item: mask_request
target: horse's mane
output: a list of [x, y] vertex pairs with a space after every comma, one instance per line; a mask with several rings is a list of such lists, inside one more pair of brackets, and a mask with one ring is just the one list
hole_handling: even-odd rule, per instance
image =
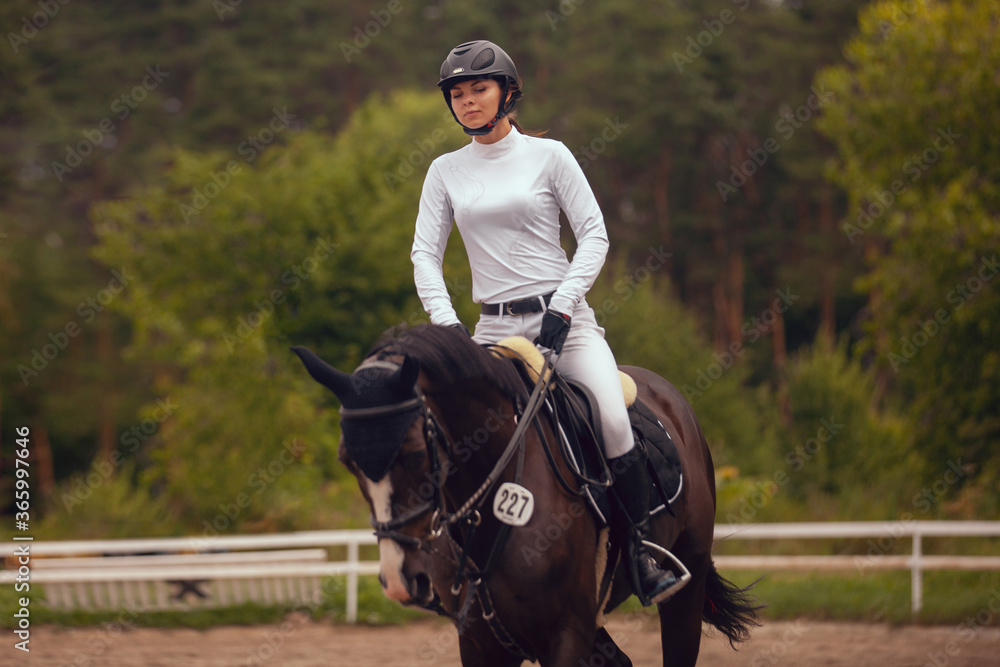
[[366, 356], [385, 354], [406, 354], [418, 361], [421, 368], [432, 382], [446, 385], [468, 380], [483, 380], [496, 387], [511, 400], [528, 395], [524, 384], [510, 360], [498, 358], [474, 341], [466, 334], [452, 327], [423, 324], [411, 327], [404, 323], [386, 330]]

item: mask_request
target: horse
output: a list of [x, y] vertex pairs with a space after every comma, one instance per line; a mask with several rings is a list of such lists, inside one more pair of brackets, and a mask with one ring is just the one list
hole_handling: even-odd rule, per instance
[[[425, 324], [388, 330], [352, 374], [337, 370], [306, 348], [292, 347], [314, 379], [332, 391], [342, 403], [339, 460], [353, 473], [370, 507], [379, 547], [381, 585], [388, 598], [449, 616], [457, 627], [463, 667], [515, 667], [527, 659], [546, 667], [632, 664], [603, 626], [604, 616], [632, 595], [626, 563], [608, 561], [607, 534], [580, 500], [579, 489], [563, 453], [550, 447], [556, 436], [551, 418], [530, 416], [530, 403], [543, 381], [531, 393], [512, 361], [498, 357], [456, 328]], [[639, 398], [652, 409], [678, 447], [684, 478], [683, 492], [670, 509], [653, 517], [650, 538], [673, 552], [691, 574], [687, 584], [658, 607], [664, 667], [694, 665], [699, 654], [703, 619], [726, 636], [733, 647], [749, 638], [751, 627], [760, 624], [749, 588], [740, 588], [719, 575], [711, 559], [716, 505], [712, 456], [691, 406], [673, 385], [649, 370], [624, 365], [621, 370], [635, 380]], [[523, 515], [527, 508], [531, 517], [519, 526], [504, 514]], [[602, 569], [607, 568], [611, 585], [602, 593]]]

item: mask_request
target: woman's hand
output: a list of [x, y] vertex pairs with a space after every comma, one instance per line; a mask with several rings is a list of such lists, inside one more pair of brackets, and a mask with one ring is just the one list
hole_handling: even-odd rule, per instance
[[569, 332], [571, 324], [571, 317], [550, 309], [545, 312], [543, 317], [539, 336], [534, 340], [534, 344], [543, 346], [550, 349], [557, 355], [561, 353], [564, 344]]

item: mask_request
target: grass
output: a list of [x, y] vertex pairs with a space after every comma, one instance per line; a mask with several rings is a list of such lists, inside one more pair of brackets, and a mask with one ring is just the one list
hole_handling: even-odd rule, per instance
[[764, 615], [767, 619], [809, 618], [813, 619], [901, 624], [911, 623], [956, 625], [970, 621], [979, 625], [1000, 626], [1000, 576], [1000, 572], [925, 572], [923, 576], [923, 610], [915, 619], [911, 614], [911, 587], [909, 571], [868, 573], [863, 576], [828, 574], [743, 572], [724, 572], [724, 576], [743, 587], [758, 579], [752, 590], [759, 601], [767, 605]]
[[[915, 620], [910, 613], [910, 576], [908, 571], [867, 573], [863, 576], [844, 574], [769, 573], [733, 571], [722, 574], [741, 587], [759, 579], [752, 589], [759, 601], [768, 606], [763, 613], [765, 621], [799, 618], [860, 622], [879, 622], [899, 625], [911, 623], [955, 625], [964, 624], [1000, 627], [1000, 572], [924, 572], [923, 612]], [[314, 607], [244, 605], [219, 609], [149, 612], [134, 614], [125, 610], [74, 612], [48, 610], [38, 603], [42, 594], [33, 587], [30, 609], [32, 624], [48, 623], [64, 626], [92, 626], [115, 623], [143, 627], [181, 627], [201, 629], [221, 625], [275, 624], [292, 611], [305, 612], [314, 619], [335, 623], [346, 623], [346, 578], [334, 577], [324, 581], [322, 602]], [[427, 612], [405, 607], [386, 599], [375, 577], [361, 577], [359, 589], [359, 623], [370, 625], [394, 625], [431, 617]], [[0, 590], [0, 626], [12, 628], [18, 596], [10, 586]], [[642, 609], [634, 597], [621, 606], [618, 613]]]
[[[223, 625], [277, 624], [291, 612], [306, 613], [314, 619], [337, 623], [346, 623], [346, 577], [331, 577], [323, 581], [323, 598], [317, 606], [306, 606], [289, 604], [272, 606], [251, 603], [216, 609], [196, 609], [188, 611], [159, 611], [135, 613], [126, 608], [102, 611], [67, 611], [51, 610], [39, 603], [44, 597], [44, 588], [32, 586], [29, 608], [31, 624], [52, 624], [69, 627], [92, 626], [105, 624], [142, 627], [185, 628], [203, 629]], [[428, 612], [405, 607], [385, 597], [377, 580], [373, 577], [360, 577], [359, 582], [358, 605], [358, 623], [370, 625], [398, 625], [415, 619], [431, 617]], [[25, 593], [15, 593], [12, 587], [2, 587], [0, 591], [0, 627], [13, 628], [16, 620], [13, 615], [17, 608], [18, 600]]]

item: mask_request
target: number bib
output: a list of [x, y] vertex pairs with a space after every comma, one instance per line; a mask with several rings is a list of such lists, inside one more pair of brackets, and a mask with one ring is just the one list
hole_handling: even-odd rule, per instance
[[520, 485], [510, 482], [505, 482], [499, 486], [494, 496], [493, 511], [498, 520], [504, 523], [515, 526], [523, 526], [530, 520], [534, 507], [534, 500], [531, 492]]

